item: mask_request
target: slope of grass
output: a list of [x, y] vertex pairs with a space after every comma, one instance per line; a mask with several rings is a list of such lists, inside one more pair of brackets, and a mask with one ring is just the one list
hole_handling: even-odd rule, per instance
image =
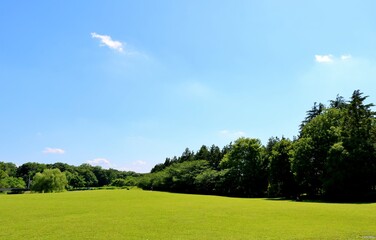
[[245, 199], [209, 196], [176, 194], [135, 190], [99, 190], [95, 191], [72, 192], [45, 194], [0, 195], [0, 239], [150, 239], [266, 239], [376, 239], [376, 204], [334, 204], [279, 201], [260, 199]]

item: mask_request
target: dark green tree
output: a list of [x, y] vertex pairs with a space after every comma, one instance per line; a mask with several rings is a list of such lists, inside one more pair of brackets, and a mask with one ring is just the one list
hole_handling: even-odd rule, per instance
[[282, 138], [282, 139], [274, 143], [268, 157], [269, 167], [269, 178], [268, 195], [275, 197], [290, 197], [295, 196], [295, 186], [294, 177], [292, 172], [290, 159], [291, 157], [292, 146], [292, 142], [288, 139]]
[[214, 145], [213, 144], [210, 148], [209, 153], [209, 158], [208, 160], [211, 167], [212, 168], [216, 170], [219, 170], [219, 166], [220, 162], [222, 159], [224, 155], [222, 153], [219, 147]]
[[196, 159], [194, 160], [209, 160], [210, 154], [210, 153], [206, 145], [202, 145], [198, 152], [196, 153], [194, 158]]
[[33, 162], [30, 162], [23, 164], [17, 168], [17, 177], [19, 177], [23, 178], [23, 179], [29, 189], [31, 181], [31, 180], [36, 173], [41, 172], [45, 169], [46, 169], [46, 165], [44, 164]]
[[93, 172], [92, 170], [93, 168], [91, 165], [87, 164], [81, 164], [77, 169], [78, 174], [84, 179], [85, 183], [85, 187], [94, 187], [98, 185], [98, 180], [96, 176]]
[[217, 171], [212, 169], [208, 169], [196, 175], [194, 183], [197, 191], [200, 193], [205, 194], [220, 194], [220, 190], [221, 186], [219, 185], [220, 181], [220, 176], [221, 178], [220, 172]]
[[301, 193], [305, 193], [312, 197], [315, 196], [321, 196], [323, 193], [323, 183], [328, 175], [325, 168], [329, 151], [333, 145], [340, 140], [341, 130], [343, 123], [343, 110], [332, 108], [331, 109], [327, 109], [304, 125], [304, 126], [301, 130], [299, 139], [294, 143], [293, 160], [293, 170]]
[[263, 168], [263, 157], [264, 149], [259, 139], [243, 138], [239, 138], [234, 144], [229, 152], [224, 157], [220, 164], [221, 169], [227, 169], [228, 171], [225, 177], [226, 179], [226, 189], [229, 195], [234, 195], [250, 197], [254, 197], [263, 196], [266, 191], [267, 185], [267, 176], [266, 169]]
[[71, 172], [67, 171], [65, 172], [67, 179], [69, 188], [71, 188], [73, 189], [85, 187], [87, 185], [85, 180], [83, 176], [81, 176], [77, 171]]
[[[327, 192], [331, 197], [352, 198], [363, 198], [371, 191], [374, 186], [373, 180], [376, 173], [375, 145], [373, 141], [374, 138], [373, 133], [375, 115], [371, 108], [374, 104], [365, 104], [366, 97], [358, 90], [354, 91], [348, 104], [346, 110], [342, 132], [342, 141], [332, 149], [330, 160], [331, 172], [335, 172], [338, 176], [338, 172], [332, 170], [336, 167], [342, 173], [341, 176], [331, 180]], [[336, 164], [332, 163], [337, 160]]]
[[182, 162], [195, 160], [194, 159], [194, 152], [192, 151], [188, 148], [186, 148], [184, 152], [183, 152], [181, 156], [178, 160], [178, 162]]
[[314, 106], [309, 110], [307, 112], [306, 117], [303, 121], [300, 126], [300, 130], [301, 129], [308, 123], [317, 116], [319, 116], [325, 109], [325, 105], [321, 103], [317, 104], [317, 102], [314, 102]]

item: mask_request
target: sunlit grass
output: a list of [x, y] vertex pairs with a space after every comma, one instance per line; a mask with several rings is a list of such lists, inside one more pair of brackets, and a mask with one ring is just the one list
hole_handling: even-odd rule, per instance
[[72, 192], [45, 194], [0, 195], [0, 239], [178, 239], [308, 239], [365, 239], [376, 238], [376, 204], [333, 204], [267, 200], [263, 199], [245, 199], [210, 196], [176, 194], [135, 190], [97, 190], [95, 191]]

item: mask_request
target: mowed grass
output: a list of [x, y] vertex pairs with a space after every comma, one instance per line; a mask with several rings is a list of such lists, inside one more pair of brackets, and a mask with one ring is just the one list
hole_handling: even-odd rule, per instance
[[376, 239], [376, 204], [336, 204], [300, 202], [259, 199], [246, 199], [211, 196], [191, 195], [135, 190], [99, 190], [95, 191], [71, 192], [46, 194], [0, 195], [0, 239], [156, 239], [276, 239]]

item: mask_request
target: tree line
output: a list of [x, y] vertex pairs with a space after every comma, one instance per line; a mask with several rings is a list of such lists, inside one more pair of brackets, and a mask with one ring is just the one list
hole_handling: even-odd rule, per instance
[[33, 162], [29, 162], [21, 165], [18, 167], [13, 163], [0, 162], [0, 188], [11, 188], [30, 189], [37, 192], [51, 192], [67, 190], [82, 189], [94, 187], [113, 186], [121, 187], [128, 186], [134, 186], [136, 177], [140, 176], [140, 174], [130, 171], [121, 171], [114, 169], [104, 169], [99, 166], [92, 166], [88, 164], [83, 164], [79, 166], [75, 166], [60, 162], [52, 164], [45, 164]]
[[103, 168], [86, 164], [75, 166], [64, 163], [44, 164], [32, 162], [26, 163], [18, 167], [12, 163], [0, 162], [0, 188], [26, 188], [38, 192], [49, 192], [107, 186], [137, 186], [143, 189], [175, 192], [209, 194], [243, 197], [254, 197], [317, 198], [335, 200], [363, 200], [376, 198], [376, 126], [375, 113], [371, 108], [375, 105], [365, 102], [368, 97], [356, 89], [348, 101], [339, 95], [327, 105], [314, 103], [299, 127], [299, 134], [291, 140], [284, 137], [271, 137], [265, 146], [256, 138], [240, 138], [220, 149], [216, 144], [209, 147], [204, 145], [195, 153], [188, 148], [178, 157], [166, 158], [164, 162], [154, 166], [149, 174], [142, 174]]
[[164, 163], [158, 164], [152, 169], [151, 173], [143, 175], [138, 178], [138, 186], [144, 189], [190, 193], [212, 194], [229, 196], [250, 197], [281, 197], [292, 198], [301, 197], [340, 200], [364, 200], [376, 197], [376, 127], [375, 114], [372, 110], [373, 104], [364, 103], [367, 97], [357, 89], [348, 101], [339, 96], [329, 102], [328, 106], [317, 102], [307, 113], [306, 117], [301, 123], [298, 136], [293, 139], [272, 137], [264, 147], [259, 140], [254, 138], [241, 138], [221, 149], [214, 145], [208, 147], [204, 145], [196, 152], [191, 151], [187, 148], [180, 157], [167, 158]]

